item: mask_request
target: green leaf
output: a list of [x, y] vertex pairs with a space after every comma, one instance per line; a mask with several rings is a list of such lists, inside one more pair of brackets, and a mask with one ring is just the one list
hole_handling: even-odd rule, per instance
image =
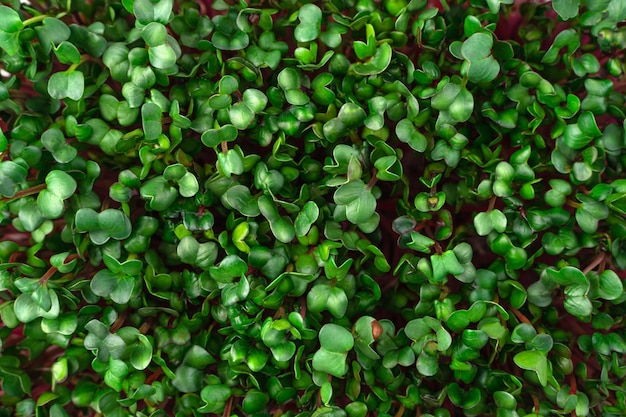
[[39, 304], [43, 304], [40, 299], [37, 303], [37, 296], [33, 297], [33, 294], [20, 294], [15, 300], [13, 307], [16, 318], [23, 323], [28, 323], [39, 317], [50, 319], [55, 319], [59, 316], [60, 310], [60, 306], [58, 296], [56, 292], [47, 288], [48, 287], [41, 286], [39, 291], [45, 293], [47, 299], [46, 308], [44, 308]]
[[239, 211], [242, 215], [250, 217], [257, 217], [260, 213], [257, 199], [253, 198], [248, 187], [238, 184], [228, 189], [222, 196], [222, 201], [225, 206]]
[[66, 199], [72, 196], [76, 190], [77, 184], [73, 177], [63, 171], [57, 170], [52, 170], [46, 175], [45, 181], [47, 186], [47, 190], [56, 195], [62, 199]]
[[348, 300], [347, 296], [345, 292], [342, 288], [336, 287], [332, 287], [329, 292], [328, 297], [326, 301], [326, 306], [328, 310], [334, 317], [338, 318], [342, 318], [345, 314], [347, 310], [348, 306]]
[[[472, 93], [463, 86], [453, 101], [448, 108], [448, 111], [453, 119], [458, 122], [466, 122], [470, 117], [474, 109], [474, 99]], [[470, 77], [474, 82], [475, 80]]]
[[371, 191], [366, 188], [366, 184], [360, 181], [350, 182], [339, 187], [334, 194], [334, 200], [336, 204], [342, 205], [346, 205], [346, 215], [349, 221], [355, 224], [366, 222], [374, 213], [376, 208], [376, 200]]
[[548, 361], [545, 353], [538, 351], [530, 350], [517, 353], [513, 358], [516, 365], [523, 369], [533, 371], [537, 374], [538, 379], [542, 386], [546, 386], [548, 380], [549, 374]]
[[[148, 54], [151, 65], [156, 68], [161, 69], [168, 69], [172, 67], [176, 64], [177, 59], [175, 50], [168, 44], [162, 44], [148, 48]], [[167, 0], [160, 0], [165, 1]]]
[[114, 209], [106, 209], [98, 214], [98, 219], [99, 227], [109, 236], [115, 239], [120, 240], [125, 239], [130, 236], [132, 229], [129, 218], [122, 211]]
[[579, 285], [588, 286], [589, 282], [583, 273], [577, 268], [570, 266], [566, 266], [557, 272], [553, 269], [549, 268], [545, 271], [551, 280], [558, 284], [567, 286], [572, 285]]
[[71, 34], [69, 27], [62, 21], [58, 19], [50, 17], [45, 17], [41, 25], [35, 28], [41, 44], [47, 54], [49, 53], [53, 43], [55, 45], [67, 40]]
[[384, 43], [379, 45], [373, 57], [368, 62], [355, 64], [353, 66], [353, 70], [357, 75], [366, 76], [379, 74], [386, 70], [391, 62], [392, 54], [392, 47], [388, 43]]
[[493, 46], [493, 39], [490, 34], [483, 32], [477, 32], [472, 35], [466, 40], [463, 43], [461, 50], [462, 55], [467, 61], [473, 62], [482, 60], [488, 57], [491, 53], [491, 49]]
[[323, 284], [319, 284], [314, 286], [308, 291], [307, 296], [307, 305], [308, 309], [315, 313], [319, 313], [327, 309], [327, 302], [330, 294], [331, 288], [330, 286]]
[[354, 346], [354, 339], [351, 333], [343, 327], [333, 324], [325, 324], [320, 330], [318, 335], [320, 342], [322, 348], [314, 353], [312, 365], [314, 369], [321, 372], [325, 372], [336, 377], [343, 377], [348, 369], [346, 362], [347, 352], [351, 350]]
[[255, 116], [254, 111], [249, 108], [245, 103], [237, 103], [231, 107], [228, 111], [230, 120], [234, 127], [240, 130], [244, 130], [248, 128], [250, 124], [254, 121]]
[[438, 362], [437, 357], [429, 354], [425, 352], [419, 353], [416, 363], [416, 367], [418, 371], [421, 375], [428, 376], [433, 376], [437, 374], [439, 370]]
[[222, 126], [218, 129], [210, 129], [204, 132], [201, 137], [202, 142], [208, 147], [214, 147], [218, 145], [222, 142], [227, 142], [234, 141], [238, 136], [238, 131], [236, 127], [230, 124]]
[[199, 191], [199, 184], [196, 176], [189, 172], [186, 172], [180, 180], [178, 180], [179, 190], [181, 196], [187, 198], [195, 196]]
[[226, 403], [232, 394], [231, 388], [226, 385], [220, 384], [215, 385], [205, 385], [200, 394], [200, 398], [207, 404], [201, 408], [201, 412], [210, 413], [221, 413], [223, 410]]
[[243, 261], [238, 255], [229, 255], [222, 259], [219, 264], [209, 269], [210, 274], [212, 278], [221, 283], [228, 283], [232, 282], [234, 278], [240, 277], [248, 271], [248, 267], [245, 261]]
[[55, 99], [62, 99], [69, 98], [76, 101], [80, 100], [84, 93], [84, 74], [80, 71], [64, 72], [58, 72], [51, 75], [48, 81], [48, 94]]
[[246, 48], [249, 44], [249, 36], [245, 33], [240, 31], [236, 31], [230, 34], [227, 34], [217, 31], [213, 33], [211, 41], [216, 48], [220, 50], [233, 51], [240, 50]]
[[157, 22], [163, 24], [167, 24], [173, 7], [173, 0], [133, 0], [133, 10], [136, 20], [143, 25], [147, 25], [152, 22]]
[[242, 99], [246, 106], [255, 113], [258, 113], [264, 110], [268, 103], [268, 99], [266, 95], [261, 91], [253, 88], [248, 88], [243, 93]]
[[616, 273], [612, 270], [607, 269], [600, 274], [599, 279], [599, 284], [598, 293], [600, 297], [606, 300], [614, 300], [620, 298], [624, 293], [624, 287], [622, 281]]
[[19, 33], [24, 27], [18, 13], [13, 9], [3, 5], [0, 5], [0, 46], [9, 56], [19, 54], [20, 48]]
[[489, 212], [479, 212], [474, 218], [474, 226], [476, 233], [480, 236], [485, 236], [489, 234], [493, 229], [493, 223]]
[[184, 393], [197, 392], [203, 387], [203, 378], [204, 374], [203, 371], [184, 365], [180, 365], [175, 372], [175, 377], [172, 381], [172, 385], [179, 391]]
[[316, 203], [312, 201], [308, 201], [304, 206], [296, 218], [294, 224], [295, 232], [297, 236], [304, 236], [308, 233], [312, 226], [317, 220], [319, 216], [320, 212], [319, 208]]
[[61, 217], [65, 209], [65, 205], [63, 199], [57, 195], [48, 190], [42, 190], [39, 194], [37, 200], [37, 204], [41, 213], [43, 214], [43, 216], [49, 219], [55, 219]]
[[93, 292], [97, 295], [104, 297], [108, 297], [117, 304], [125, 304], [129, 302], [137, 279], [134, 277], [123, 274], [116, 274], [106, 269], [102, 270], [98, 271], [91, 281], [90, 286]]
[[343, 125], [349, 129], [354, 129], [360, 127], [363, 123], [367, 116], [364, 110], [359, 106], [353, 103], [345, 103], [340, 109], [337, 117]]
[[143, 28], [141, 32], [141, 36], [149, 47], [153, 47], [167, 43], [167, 30], [165, 26], [161, 23], [156, 22], [152, 22]]
[[267, 405], [268, 401], [268, 395], [260, 391], [256, 390], [249, 390], [245, 396], [242, 403], [242, 408], [246, 414], [252, 414], [260, 412], [264, 410]]
[[309, 42], [315, 40], [319, 36], [320, 32], [322, 17], [322, 11], [316, 4], [305, 4], [300, 9], [298, 13], [298, 17], [301, 23], [295, 28], [294, 35], [295, 39], [299, 42]]
[[143, 183], [140, 189], [140, 194], [142, 199], [148, 200], [148, 205], [152, 210], [161, 211], [165, 210], [171, 206], [176, 201], [179, 196], [178, 191], [172, 186], [169, 183], [163, 176], [157, 176]]
[[215, 261], [217, 257], [217, 244], [214, 242], [199, 243], [193, 236], [184, 236], [178, 244], [176, 250], [181, 262], [197, 266], [201, 268], [209, 268]]
[[470, 62], [468, 72], [468, 77], [472, 82], [479, 83], [487, 83], [493, 81], [498, 75], [500, 71], [500, 66], [498, 62], [492, 57], [488, 57], [482, 60], [474, 61]]
[[64, 136], [60, 129], [52, 128], [43, 133], [41, 137], [42, 144], [52, 153], [55, 160], [60, 163], [68, 163], [76, 157], [78, 153], [77, 149], [72, 146], [67, 144]]
[[[566, 296], [564, 303], [565, 310], [571, 314], [581, 319], [585, 319], [590, 316], [593, 311], [593, 306], [591, 302], [587, 296], [583, 295], [574, 295], [570, 296]], [[571, 287], [566, 290], [566, 295], [568, 291], [574, 291], [579, 290], [575, 287]]]
[[57, 46], [53, 47], [55, 55], [59, 61], [64, 64], [80, 64], [81, 55], [79, 51], [76, 46], [67, 41], [63, 41]]
[[145, 139], [149, 141], [156, 141], [162, 132], [162, 125], [161, 121], [162, 117], [162, 112], [159, 106], [153, 103], [144, 103], [141, 108], [141, 113], [142, 123]]
[[567, 20], [572, 19], [578, 16], [580, 0], [553, 0], [552, 4], [554, 9], [562, 20]]

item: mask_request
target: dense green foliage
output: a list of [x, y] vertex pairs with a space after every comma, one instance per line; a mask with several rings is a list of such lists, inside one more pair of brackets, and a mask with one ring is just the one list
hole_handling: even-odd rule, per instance
[[198, 3], [167, 0], [78, 0], [33, 2], [2, 1], [0, 20], [0, 417], [125, 416], [398, 416], [618, 416], [626, 414], [626, 274], [626, 160], [624, 51], [626, 47], [626, 0], [556, 0], [544, 4], [506, 0], [441, 1], [413, 0], [333, 0], [308, 4], [287, 0]]

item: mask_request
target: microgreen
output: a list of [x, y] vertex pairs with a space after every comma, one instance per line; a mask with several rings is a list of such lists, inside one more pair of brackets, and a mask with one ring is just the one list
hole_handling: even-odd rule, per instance
[[63, 2], [2, 2], [0, 17], [0, 417], [96, 415], [154, 417], [236, 416], [335, 417], [625, 415], [626, 291], [626, 140], [624, 1], [405, 0], [308, 2], [129, 0], [102, 2], [70, 0]]

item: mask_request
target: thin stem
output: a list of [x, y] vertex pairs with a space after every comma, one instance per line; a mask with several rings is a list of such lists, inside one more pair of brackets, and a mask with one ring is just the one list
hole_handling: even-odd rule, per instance
[[149, 330], [151, 326], [149, 322], [144, 322], [139, 328], [139, 333], [144, 334], [146, 334], [148, 330]]
[[8, 203], [9, 202], [28, 196], [36, 194], [43, 190], [48, 186], [44, 183], [45, 184], [40, 184], [18, 192], [13, 196], [12, 197], [4, 198], [0, 199], [0, 202]]
[[530, 320], [522, 313], [518, 310], [511, 306], [509, 306], [510, 309], [520, 321], [520, 322], [530, 324], [532, 324]]
[[377, 182], [378, 181], [377, 174], [377, 169], [375, 168], [373, 168], [372, 173], [372, 177], [370, 181], [368, 183], [366, 187], [367, 190], [371, 190]]
[[[434, 246], [437, 254], [440, 255], [444, 252], [443, 251], [440, 245], [436, 240]], [[432, 234], [429, 233], [430, 237], [433, 237]]]
[[112, 325], [110, 328], [110, 333], [114, 333], [121, 328], [124, 323], [126, 320], [127, 316], [127, 312], [122, 312], [117, 319]]
[[225, 408], [223, 413], [223, 417], [229, 417], [231, 414], [233, 399], [233, 397], [231, 396], [228, 401]]
[[578, 208], [582, 207], [582, 204], [578, 202], [571, 200], [567, 199], [569, 200], [566, 200], [566, 204], [574, 208]]
[[570, 394], [574, 394], [574, 396], [577, 392], [577, 388], [576, 377], [573, 375], [575, 374], [570, 374]]
[[149, 385], [157, 379], [163, 372], [161, 367], [158, 367], [154, 373], [153, 373], [146, 379], [145, 384], [148, 385]]
[[606, 254], [605, 252], [600, 252], [582, 271], [585, 275], [599, 265], [605, 260]]
[[398, 411], [394, 416], [395, 417], [402, 417], [404, 413], [405, 409], [405, 406], [403, 405], [402, 404]]
[[353, 143], [358, 145], [362, 144], [362, 141], [355, 131], [351, 130], [350, 133], [350, 137]]
[[52, 266], [46, 272], [40, 279], [40, 284], [44, 285], [58, 270], [56, 267]]
[[35, 16], [23, 21], [23, 25], [26, 26], [39, 22], [43, 20], [48, 16], [44, 14], [36, 16]]

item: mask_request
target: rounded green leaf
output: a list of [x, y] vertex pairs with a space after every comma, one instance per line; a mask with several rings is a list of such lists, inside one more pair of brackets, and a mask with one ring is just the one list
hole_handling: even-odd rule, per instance
[[488, 57], [477, 61], [473, 61], [469, 63], [469, 68], [467, 73], [468, 77], [472, 82], [479, 83], [487, 83], [493, 81], [498, 75], [500, 71], [500, 66], [498, 62], [492, 57]]
[[466, 40], [463, 43], [461, 49], [461, 53], [464, 58], [470, 62], [479, 61], [487, 57], [491, 54], [491, 49], [493, 46], [493, 40], [492, 35], [484, 32], [477, 32], [472, 35]]
[[152, 22], [158, 22], [162, 24], [167, 24], [173, 7], [173, 0], [159, 0], [155, 1], [149, 0], [135, 0], [132, 3], [132, 9], [138, 22], [144, 25], [146, 25]]
[[349, 129], [354, 129], [362, 125], [367, 116], [364, 110], [359, 106], [353, 103], [346, 103], [340, 108], [339, 112], [338, 117], [342, 124]]
[[249, 108], [245, 103], [238, 103], [232, 106], [228, 111], [230, 120], [233, 126], [239, 130], [243, 130], [247, 129], [249, 125], [253, 122], [255, 116], [254, 111]]
[[567, 296], [564, 302], [564, 306], [567, 312], [578, 318], [585, 320], [590, 316], [593, 311], [593, 306], [591, 302], [587, 296], [581, 295], [574, 295], [572, 296]]
[[513, 358], [516, 365], [523, 369], [533, 371], [537, 374], [539, 381], [543, 386], [547, 385], [549, 374], [548, 360], [545, 354], [541, 352], [532, 350], [524, 351], [517, 354]]
[[428, 146], [428, 142], [426, 137], [416, 129], [413, 123], [408, 119], [401, 119], [396, 126], [395, 132], [399, 140], [403, 142], [408, 144], [414, 150], [418, 152], [424, 152]]
[[340, 318], [344, 316], [347, 310], [348, 304], [348, 300], [347, 296], [345, 292], [342, 288], [336, 287], [331, 287], [328, 295], [328, 299], [326, 301], [326, 306], [329, 312], [336, 318]]
[[320, 32], [322, 13], [321, 9], [316, 4], [305, 4], [300, 9], [298, 13], [298, 17], [301, 23], [295, 28], [294, 35], [295, 39], [299, 42], [309, 42], [314, 40], [319, 36]]
[[373, 57], [368, 62], [361, 64], [356, 64], [353, 66], [353, 70], [357, 75], [366, 76], [379, 74], [386, 70], [391, 62], [392, 54], [392, 47], [388, 43], [384, 43], [379, 45]]
[[327, 309], [327, 302], [330, 294], [331, 288], [330, 286], [323, 284], [319, 284], [314, 286], [308, 291], [307, 296], [307, 305], [308, 309], [315, 313], [321, 312]]
[[606, 300], [614, 300], [620, 298], [624, 293], [624, 287], [622, 281], [616, 273], [612, 270], [607, 269], [600, 274], [599, 279], [599, 284], [598, 293], [600, 297]]
[[166, 27], [162, 24], [157, 22], [152, 22], [143, 28], [141, 32], [141, 36], [149, 47], [154, 47], [160, 45], [165, 44], [167, 40], [167, 31]]
[[58, 72], [51, 75], [48, 84], [48, 94], [55, 99], [62, 99], [69, 98], [76, 101], [80, 100], [82, 98], [84, 91], [84, 74], [80, 71], [73, 71], [71, 72], [68, 71], [64, 72]]
[[41, 213], [45, 217], [49, 219], [55, 219], [61, 217], [65, 209], [65, 205], [63, 199], [54, 193], [48, 190], [42, 190], [39, 194], [37, 200], [37, 204]]
[[346, 354], [344, 353], [332, 352], [322, 348], [315, 352], [313, 357], [312, 364], [313, 369], [320, 372], [324, 372], [339, 378], [343, 377], [348, 372], [348, 366], [346, 363]]
[[242, 405], [244, 412], [248, 414], [260, 412], [264, 410], [268, 402], [268, 398], [267, 394], [257, 390], [249, 390], [243, 400]]
[[186, 172], [183, 176], [178, 182], [180, 195], [187, 198], [192, 197], [198, 193], [199, 189], [199, 184], [196, 176], [189, 172]]
[[98, 214], [98, 220], [100, 228], [106, 232], [111, 237], [118, 240], [124, 239], [130, 236], [132, 229], [130, 221], [126, 215], [122, 211], [114, 209], [107, 209]]
[[174, 66], [176, 63], [177, 58], [174, 49], [170, 45], [166, 44], [161, 44], [156, 46], [148, 48], [148, 54], [151, 65], [159, 69], [168, 69]]
[[320, 330], [318, 336], [322, 348], [332, 352], [345, 353], [352, 349], [354, 345], [354, 338], [350, 332], [345, 328], [335, 324], [327, 323]]
[[53, 48], [55, 54], [60, 63], [71, 65], [69, 64], [76, 64], [80, 63], [81, 55], [79, 51], [76, 46], [67, 41], [63, 41], [57, 46]]
[[295, 232], [297, 236], [305, 236], [309, 231], [311, 227], [317, 220], [320, 212], [319, 208], [316, 203], [312, 201], [308, 201], [303, 207], [301, 211], [296, 218], [294, 224]]
[[9, 55], [17, 55], [20, 49], [19, 33], [24, 27], [21, 19], [18, 13], [13, 9], [4, 5], [0, 5], [0, 47]]
[[262, 91], [255, 89], [250, 88], [245, 90], [243, 94], [242, 99], [246, 106], [255, 113], [258, 113], [264, 110], [268, 103], [268, 99], [266, 95]]
[[489, 234], [493, 229], [493, 222], [491, 216], [489, 212], [479, 212], [474, 218], [474, 225], [476, 232], [479, 236], [485, 236]]

